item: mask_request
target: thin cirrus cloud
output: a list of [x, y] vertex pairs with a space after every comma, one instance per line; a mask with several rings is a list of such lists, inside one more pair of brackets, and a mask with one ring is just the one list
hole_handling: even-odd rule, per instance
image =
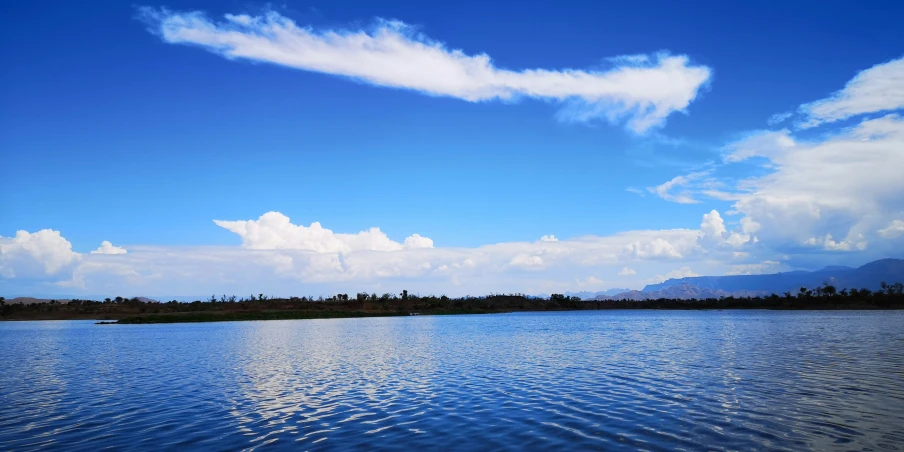
[[663, 125], [671, 113], [685, 110], [711, 78], [711, 71], [708, 67], [692, 64], [687, 56], [666, 54], [622, 56], [608, 59], [612, 66], [609, 70], [549, 69], [510, 70], [496, 67], [488, 54], [470, 55], [461, 50], [447, 48], [444, 43], [428, 38], [403, 22], [381, 20], [370, 30], [331, 30], [301, 26], [274, 11], [258, 16], [225, 14], [223, 21], [215, 21], [200, 12], [181, 12], [144, 7], [139, 9], [139, 16], [164, 42], [197, 46], [227, 58], [266, 62], [302, 70], [348, 77], [378, 86], [415, 90], [428, 95], [453, 97], [472, 102], [515, 99], [525, 97], [564, 103], [558, 118], [571, 121], [607, 120], [613, 122], [625, 121], [629, 130], [639, 134]]
[[904, 108], [904, 58], [899, 58], [888, 62], [876, 65], [859, 73], [846, 84], [844, 88], [834, 93], [827, 98], [802, 105], [799, 110], [805, 117], [797, 126], [801, 128], [808, 128], [849, 118], [859, 115], [878, 112], [887, 112]]
[[689, 193], [675, 190], [685, 187], [692, 182], [705, 177], [712, 172], [707, 170], [678, 176], [657, 186], [646, 188], [649, 192], [656, 195], [665, 200], [681, 204], [693, 204], [700, 202]]

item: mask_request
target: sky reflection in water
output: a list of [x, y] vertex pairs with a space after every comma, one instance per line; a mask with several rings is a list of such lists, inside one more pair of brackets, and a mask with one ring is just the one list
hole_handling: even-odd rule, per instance
[[547, 448], [653, 450], [698, 449], [904, 449], [904, 314], [895, 312], [643, 312], [522, 313], [501, 315], [246, 322], [197, 324], [96, 326], [89, 322], [8, 322], [0, 324], [0, 363], [0, 449], [32, 449], [41, 446], [68, 450], [185, 448], [241, 449], [265, 446], [269, 449], [408, 449], [415, 448], [506, 449]]

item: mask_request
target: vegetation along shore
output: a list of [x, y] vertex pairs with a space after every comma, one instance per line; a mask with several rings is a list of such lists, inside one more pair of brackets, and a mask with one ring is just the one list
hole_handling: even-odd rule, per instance
[[904, 284], [882, 284], [882, 290], [852, 289], [838, 290], [829, 284], [813, 289], [801, 288], [798, 292], [752, 297], [727, 297], [700, 299], [600, 300], [588, 300], [556, 294], [546, 297], [535, 297], [519, 294], [496, 294], [478, 297], [420, 296], [406, 293], [381, 295], [362, 293], [352, 296], [340, 294], [327, 298], [297, 297], [283, 298], [260, 295], [240, 298], [223, 296], [189, 302], [161, 302], [139, 298], [108, 298], [104, 300], [73, 300], [24, 303], [0, 298], [0, 320], [49, 320], [90, 319], [103, 320], [107, 323], [131, 324], [256, 320], [339, 318], [393, 316], [418, 314], [426, 315], [498, 313], [525, 311], [603, 310], [614, 309], [774, 309], [781, 310], [904, 309]]

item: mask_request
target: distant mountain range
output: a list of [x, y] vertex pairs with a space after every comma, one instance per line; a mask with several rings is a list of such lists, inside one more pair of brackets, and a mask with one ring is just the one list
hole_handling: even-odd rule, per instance
[[751, 296], [789, 293], [796, 294], [802, 286], [811, 289], [821, 286], [825, 283], [835, 286], [838, 290], [851, 288], [877, 290], [883, 282], [891, 283], [904, 282], [904, 259], [881, 259], [856, 268], [841, 266], [829, 266], [817, 271], [796, 271], [772, 274], [721, 276], [705, 276], [670, 279], [658, 284], [647, 285], [642, 291], [627, 291], [614, 294], [599, 294], [584, 299], [631, 299], [635, 300], [665, 298], [685, 299], [730, 296]]
[[582, 299], [593, 299], [599, 296], [611, 296], [631, 291], [630, 289], [624, 288], [614, 288], [603, 291], [595, 292], [584, 291], [578, 292], [565, 292], [564, 295], [569, 296], [576, 296]]

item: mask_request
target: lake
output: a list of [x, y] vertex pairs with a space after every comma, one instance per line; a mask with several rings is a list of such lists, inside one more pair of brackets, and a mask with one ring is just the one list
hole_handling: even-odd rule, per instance
[[638, 450], [904, 450], [904, 312], [875, 311], [797, 312], [765, 311], [584, 311], [543, 313], [143, 325], [96, 325], [89, 321], [0, 322], [0, 450], [93, 450], [109, 447], [126, 450], [196, 449], [215, 450], [415, 450]]

